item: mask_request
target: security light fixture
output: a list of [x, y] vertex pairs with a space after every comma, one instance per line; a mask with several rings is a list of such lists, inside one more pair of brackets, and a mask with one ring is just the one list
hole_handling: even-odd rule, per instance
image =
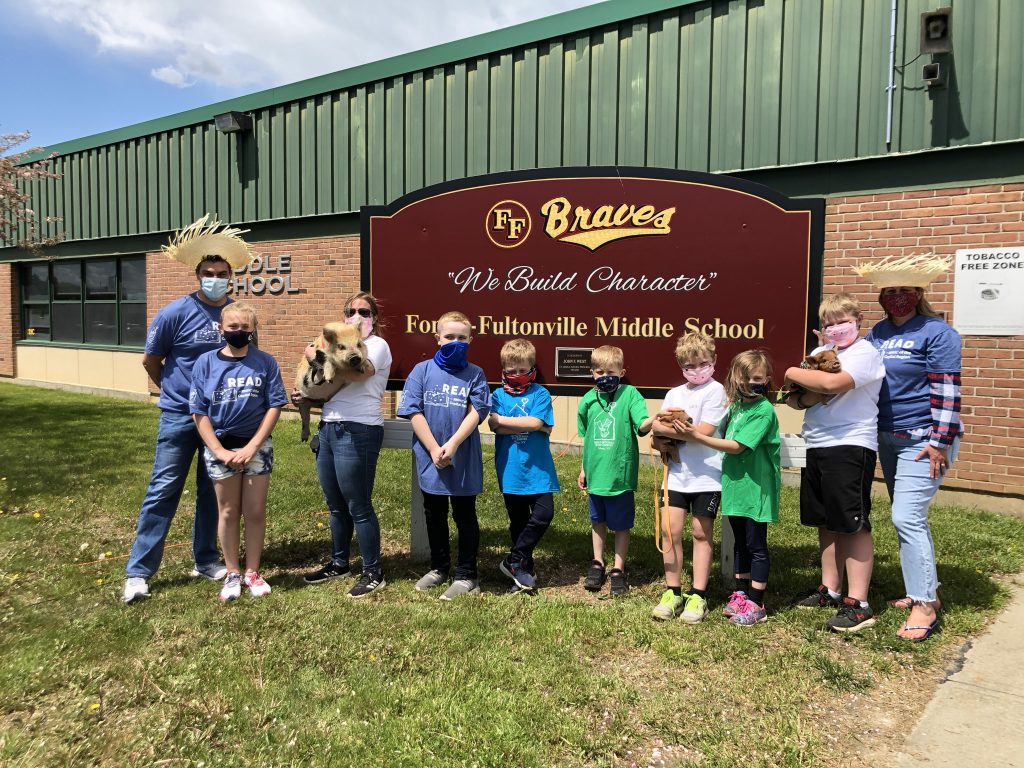
[[932, 11], [921, 13], [921, 41], [920, 50], [921, 54], [940, 54], [952, 52], [952, 41], [951, 30], [952, 10], [949, 6]]
[[944, 75], [940, 63], [936, 62], [923, 65], [922, 72], [922, 78], [925, 84], [930, 88], [944, 85], [945, 81]]
[[244, 113], [232, 111], [227, 113], [219, 114], [214, 117], [215, 125], [217, 130], [222, 133], [233, 133], [246, 132], [252, 130], [252, 117]]

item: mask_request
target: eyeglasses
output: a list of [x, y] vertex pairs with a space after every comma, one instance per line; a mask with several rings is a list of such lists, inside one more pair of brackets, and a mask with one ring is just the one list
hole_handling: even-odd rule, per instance
[[372, 317], [372, 310], [368, 308], [345, 308], [344, 313], [345, 317], [349, 318], [358, 313], [361, 317], [368, 318]]

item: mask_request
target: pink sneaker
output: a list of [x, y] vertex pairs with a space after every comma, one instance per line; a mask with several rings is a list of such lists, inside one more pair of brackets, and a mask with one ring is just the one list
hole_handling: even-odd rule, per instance
[[261, 597], [270, 594], [271, 590], [270, 585], [265, 582], [258, 572], [249, 571], [245, 574], [244, 581], [245, 586], [249, 588], [252, 597]]
[[747, 601], [747, 597], [744, 591], [736, 591], [732, 593], [723, 610], [723, 615], [730, 618], [730, 619], [741, 611]]
[[767, 616], [766, 609], [758, 605], [754, 602], [745, 598], [743, 607], [734, 615], [730, 618], [730, 622], [739, 625], [747, 626], [767, 621]]

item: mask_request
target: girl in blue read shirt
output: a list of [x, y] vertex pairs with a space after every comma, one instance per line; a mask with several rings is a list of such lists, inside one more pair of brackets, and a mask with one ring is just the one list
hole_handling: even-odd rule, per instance
[[[227, 345], [221, 349], [203, 354], [195, 364], [190, 395], [190, 409], [204, 443], [203, 459], [214, 486], [219, 510], [218, 533], [228, 573], [219, 597], [222, 603], [239, 598], [243, 582], [254, 598], [270, 594], [271, 588], [258, 573], [265, 535], [265, 509], [273, 457], [271, 433], [287, 400], [277, 363], [272, 356], [250, 345], [257, 326], [255, 307], [245, 303], [232, 303], [222, 311], [222, 331]], [[240, 570], [240, 518], [245, 517], [245, 571], [244, 580]]]

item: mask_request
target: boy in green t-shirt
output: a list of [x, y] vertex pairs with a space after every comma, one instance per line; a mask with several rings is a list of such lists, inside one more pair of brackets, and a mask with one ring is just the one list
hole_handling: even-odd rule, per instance
[[578, 487], [588, 493], [589, 514], [592, 525], [593, 560], [584, 583], [585, 590], [599, 592], [605, 580], [604, 550], [608, 529], [614, 530], [614, 565], [609, 575], [611, 595], [616, 598], [629, 592], [624, 568], [635, 514], [634, 493], [637, 487], [639, 458], [637, 436], [645, 435], [651, 428], [645, 401], [635, 387], [620, 382], [625, 372], [623, 351], [617, 347], [605, 345], [593, 350], [591, 364], [595, 387], [582, 398], [578, 410], [578, 433], [583, 439], [582, 467], [578, 479]]

